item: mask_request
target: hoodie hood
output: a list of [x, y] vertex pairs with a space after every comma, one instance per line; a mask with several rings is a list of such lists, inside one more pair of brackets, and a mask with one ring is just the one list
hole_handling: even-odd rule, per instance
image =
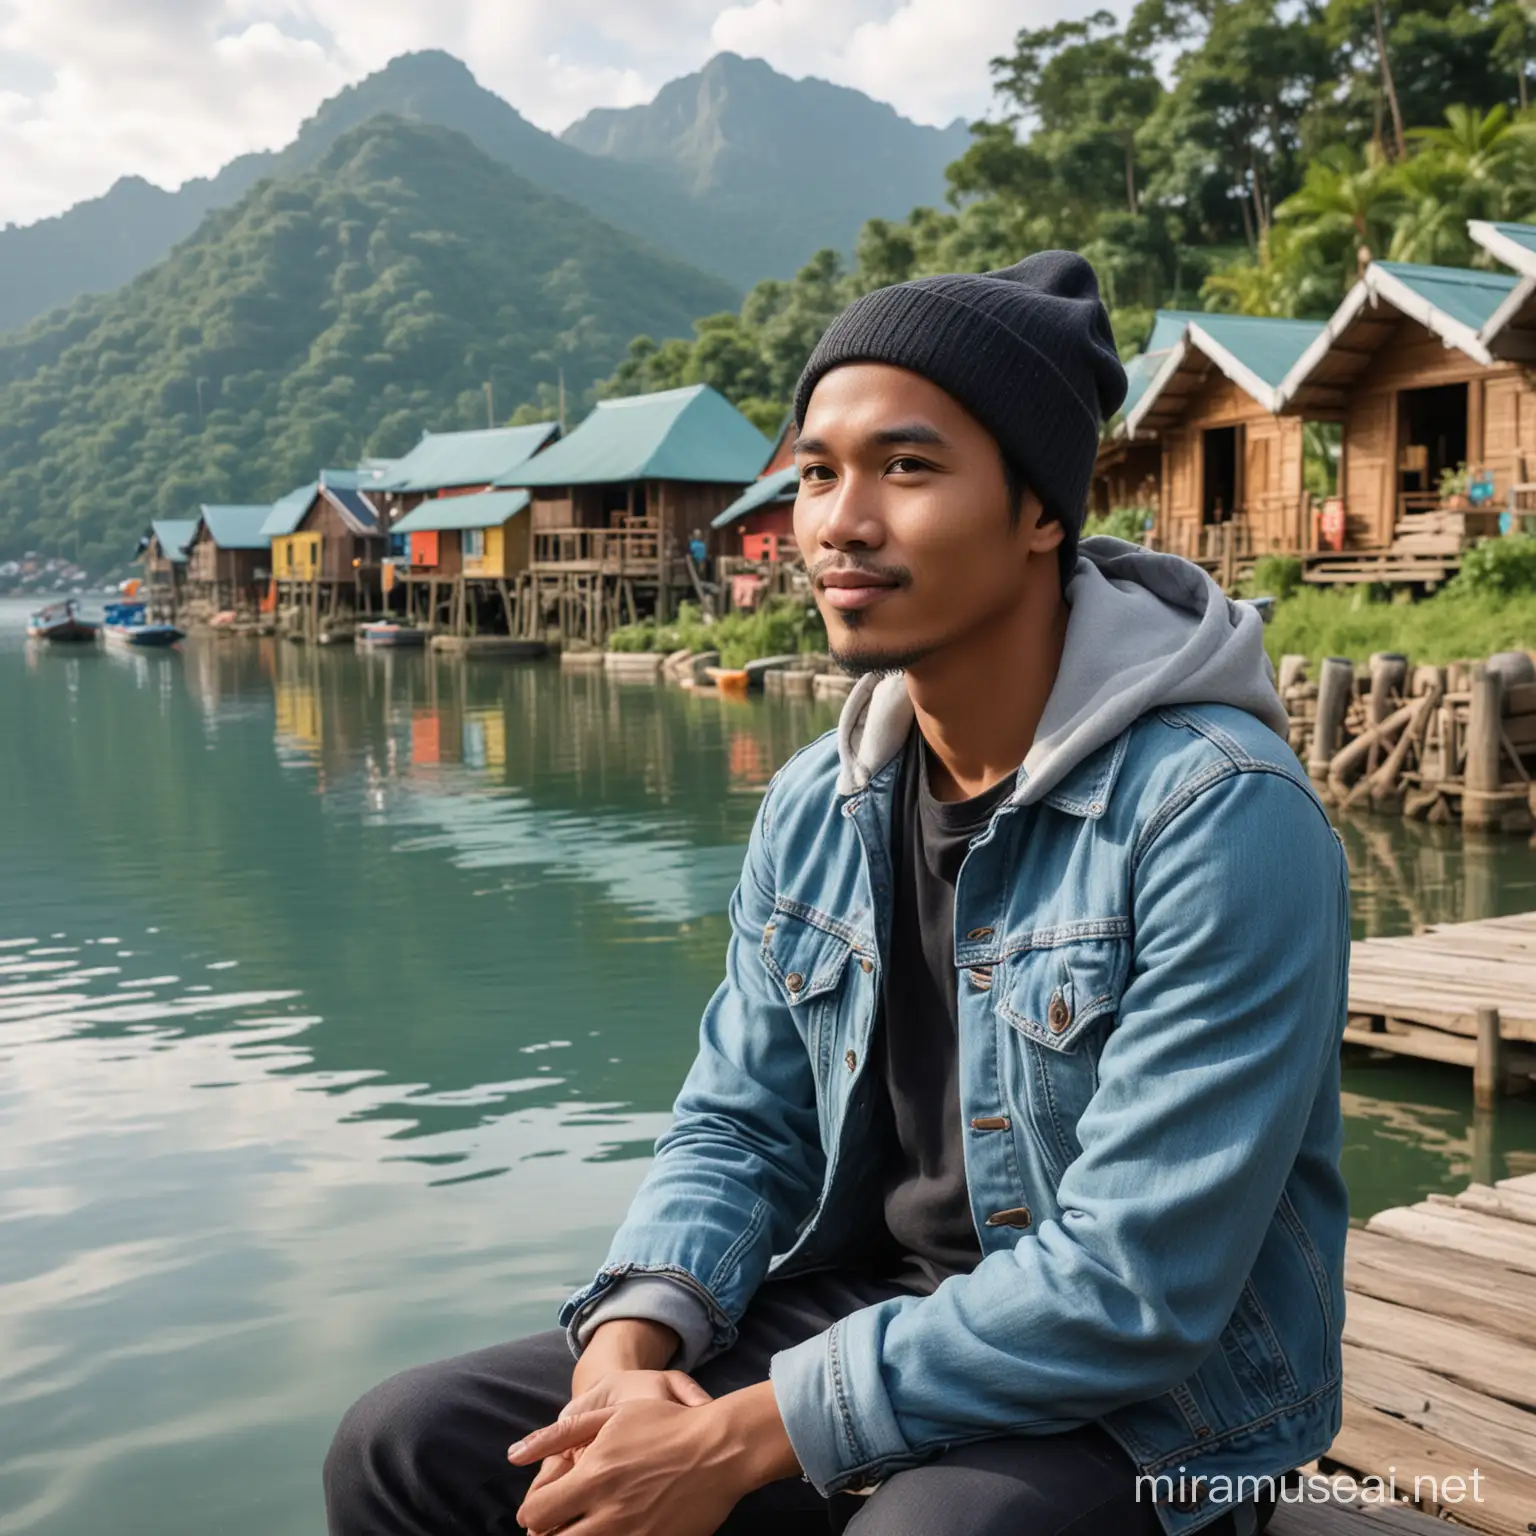
[[[1243, 709], [1286, 740], [1288, 722], [1262, 642], [1263, 619], [1255, 607], [1229, 599], [1207, 572], [1185, 559], [1101, 535], [1083, 540], [1066, 597], [1070, 612], [1060, 668], [1033, 742], [1021, 768], [1012, 802], [1027, 805], [1043, 799], [1081, 763], [1151, 710], [1178, 704], [1221, 704]], [[916, 717], [903, 674], [863, 676], [848, 697], [839, 721], [839, 794], [855, 794], [901, 750]]]

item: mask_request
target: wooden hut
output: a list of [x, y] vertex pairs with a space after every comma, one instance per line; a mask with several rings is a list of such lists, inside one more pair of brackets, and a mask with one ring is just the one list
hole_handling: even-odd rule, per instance
[[312, 487], [302, 487], [271, 506], [264, 528], [271, 542], [275, 600], [306, 613], [311, 630], [322, 622], [374, 612], [382, 607], [382, 563], [388, 551], [388, 535], [370, 497], [359, 489], [358, 472], [326, 470]]
[[1518, 362], [1500, 358], [1482, 335], [1518, 286], [1515, 278], [1489, 271], [1374, 262], [1290, 371], [1281, 386], [1286, 412], [1343, 424], [1339, 496], [1328, 543], [1336, 554], [1371, 558], [1337, 560], [1308, 572], [1309, 580], [1386, 579], [1437, 582], [1457, 566], [1461, 550], [1475, 538], [1498, 531], [1498, 516], [1511, 486], [1526, 480], [1525, 458], [1536, 449], [1536, 398]]
[[1324, 328], [1317, 322], [1220, 314], [1192, 315], [1122, 417], [1126, 443], [1153, 436], [1161, 447], [1154, 539], [1157, 547], [1230, 571], [1233, 561], [1268, 552], [1295, 552], [1310, 545], [1310, 508], [1303, 481], [1303, 422], [1280, 417], [1281, 384], [1297, 359]]
[[720, 394], [706, 384], [654, 394], [602, 401], [578, 427], [503, 481], [505, 487], [531, 490], [532, 577], [542, 615], [558, 624], [562, 636], [601, 644], [612, 627], [648, 614], [669, 617], [680, 600], [704, 591], [686, 552], [696, 530], [703, 531], [711, 558], [719, 553], [721, 537], [710, 525], [756, 476], [772, 449], [766, 438]]
[[406, 613], [437, 627], [446, 604], [446, 627], [456, 634], [499, 633], [518, 637], [533, 632], [533, 608], [527, 597], [530, 544], [529, 493], [518, 489], [437, 497], [422, 500], [394, 526], [393, 534], [406, 540], [407, 560], [400, 567]]
[[154, 519], [151, 524], [141, 557], [145, 575], [146, 600], [154, 612], [173, 618], [179, 609], [188, 573], [188, 546], [197, 528], [197, 519]]
[[799, 486], [798, 467], [793, 463], [764, 474], [712, 521], [712, 527], [723, 539], [740, 538], [738, 550], [721, 558], [721, 571], [728, 588], [731, 608], [755, 609], [764, 598], [787, 590], [803, 566], [793, 528], [793, 514]]
[[560, 424], [548, 421], [514, 427], [424, 434], [419, 444], [380, 475], [368, 492], [391, 526], [426, 498], [484, 492], [508, 483], [507, 479], [527, 460], [560, 438]]
[[207, 604], [212, 610], [256, 611], [270, 576], [270, 539], [262, 530], [271, 511], [270, 504], [209, 505], [203, 505], [188, 545], [187, 593], [190, 599]]

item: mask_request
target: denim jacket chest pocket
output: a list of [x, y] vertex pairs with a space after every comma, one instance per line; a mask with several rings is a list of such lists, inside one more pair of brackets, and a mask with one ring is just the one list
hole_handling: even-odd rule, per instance
[[1000, 1038], [1000, 1076], [1017, 1109], [1024, 1112], [1057, 1179], [1081, 1150], [1075, 1127], [1098, 1085], [1098, 1065], [1103, 1043], [1114, 1026], [1129, 971], [1130, 947], [1128, 923], [1112, 919], [1031, 937], [1027, 944], [1005, 953], [994, 974], [992, 993], [999, 1018], [1008, 1026]]
[[761, 959], [777, 993], [788, 1009], [812, 1062], [823, 1132], [827, 1132], [833, 1094], [828, 1087], [838, 1082], [834, 1054], [840, 1036], [852, 1022], [847, 1016], [854, 1004], [849, 994], [856, 990], [849, 976], [873, 973], [873, 963], [852, 938], [778, 905], [762, 933]]

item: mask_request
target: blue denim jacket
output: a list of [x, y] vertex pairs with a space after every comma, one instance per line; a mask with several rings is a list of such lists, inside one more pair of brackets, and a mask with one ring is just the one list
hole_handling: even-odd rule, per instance
[[[959, 1060], [967, 1178], [983, 1262], [926, 1297], [904, 1296], [859, 1311], [772, 1361], [775, 1396], [802, 1468], [822, 1492], [865, 1486], [961, 1442], [1100, 1423], [1135, 1461], [1170, 1536], [1204, 1526], [1254, 1490], [1237, 1479], [1278, 1475], [1325, 1450], [1339, 1427], [1346, 1193], [1340, 1175], [1339, 1051], [1347, 997], [1348, 887], [1341, 846], [1287, 744], [1249, 712], [1222, 705], [1176, 705], [1145, 713], [1031, 802], [1027, 773], [969, 850], [955, 887]], [[800, 752], [775, 777], [757, 818], [732, 911], [726, 976], [703, 1016], [700, 1048], [650, 1170], [598, 1276], [561, 1313], [575, 1340], [584, 1315], [627, 1276], [661, 1276], [688, 1289], [710, 1322], [710, 1353], [725, 1349], [761, 1280], [847, 1262], [879, 1199], [865, 1073], [889, 948], [894, 757], [849, 794], [831, 735]]]

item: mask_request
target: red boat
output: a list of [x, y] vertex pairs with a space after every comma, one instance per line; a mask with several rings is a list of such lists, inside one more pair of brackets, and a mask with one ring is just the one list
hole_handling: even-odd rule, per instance
[[63, 643], [91, 642], [96, 638], [99, 628], [97, 624], [81, 619], [78, 615], [77, 605], [72, 598], [61, 603], [53, 604], [30, 615], [27, 627], [28, 637]]

